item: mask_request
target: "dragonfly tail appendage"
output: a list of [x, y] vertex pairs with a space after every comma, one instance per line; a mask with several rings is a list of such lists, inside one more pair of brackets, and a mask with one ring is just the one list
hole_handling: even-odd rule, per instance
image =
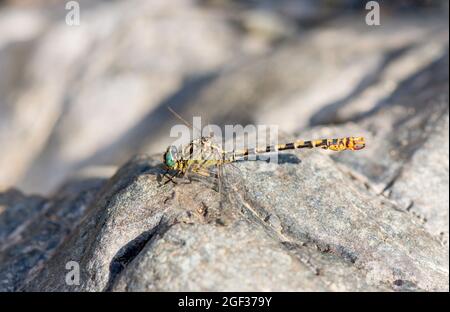
[[346, 138], [337, 139], [329, 140], [329, 141], [327, 145], [327, 149], [334, 151], [352, 150], [353, 151], [360, 150], [364, 148], [366, 144], [365, 143], [365, 139], [362, 137], [348, 137]]
[[286, 150], [296, 148], [296, 149], [307, 148], [319, 148], [328, 149], [334, 151], [339, 151], [350, 150], [354, 151], [363, 149], [365, 146], [365, 139], [362, 137], [345, 137], [347, 138], [331, 139], [324, 139], [308, 141], [297, 141], [293, 143], [283, 144], [279, 145], [278, 150]]

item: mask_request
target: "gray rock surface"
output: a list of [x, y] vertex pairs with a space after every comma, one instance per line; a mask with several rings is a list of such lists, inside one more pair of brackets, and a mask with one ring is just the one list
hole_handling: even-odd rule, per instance
[[[415, 290], [448, 290], [448, 250], [411, 214], [369, 190], [346, 173], [336, 168], [335, 162], [327, 155], [310, 151], [295, 154], [278, 164], [257, 161], [239, 164], [240, 176], [232, 171], [226, 175], [230, 185], [229, 198], [220, 206], [221, 199], [218, 193], [200, 182], [185, 184], [158, 186], [159, 164], [152, 158], [137, 158], [128, 163], [109, 181], [89, 208], [84, 219], [37, 275], [23, 289], [27, 291], [118, 290], [140, 291], [147, 290]], [[80, 262], [82, 283], [78, 286], [65, 285], [65, 264], [70, 261]], [[300, 156], [302, 162], [293, 161]]]
[[16, 291], [28, 280], [32, 279], [34, 274], [42, 269], [46, 261], [53, 256], [57, 248], [79, 223], [83, 216], [87, 207], [93, 199], [103, 181], [102, 179], [85, 180], [69, 182], [59, 190], [55, 196], [48, 200], [34, 196], [25, 196], [16, 190], [12, 190], [0, 194], [0, 206], [5, 210], [0, 216], [2, 235], [0, 247], [0, 291]]
[[342, 156], [334, 155], [334, 159], [352, 169], [357, 176], [371, 187], [375, 193], [380, 193], [394, 201], [399, 208], [409, 211], [418, 217], [432, 233], [440, 238], [443, 243], [448, 245], [449, 209], [448, 187], [449, 183], [448, 126], [449, 111], [448, 70], [448, 54], [444, 54], [441, 58], [401, 84], [390, 97], [381, 102], [371, 110], [356, 118], [358, 124], [357, 128], [363, 128], [369, 138], [369, 148], [363, 152], [363, 158], [355, 154]]
[[[335, 135], [345, 133], [362, 133], [368, 136], [368, 148], [358, 153], [347, 152], [329, 155], [316, 151], [301, 152], [280, 156], [280, 164], [256, 161], [238, 164], [240, 171], [230, 171], [227, 176], [230, 186], [227, 205], [218, 205], [222, 200], [216, 192], [200, 183], [158, 186], [158, 159], [139, 158], [130, 162], [117, 173], [92, 208], [91, 214], [37, 277], [25, 286], [25, 290], [343, 290], [448, 290], [448, 250], [445, 239], [448, 228], [448, 202], [444, 188], [448, 185], [448, 148], [445, 142], [448, 131], [448, 83], [447, 58], [443, 57], [401, 86], [395, 96], [361, 118], [358, 125], [351, 123], [340, 126], [311, 128], [305, 135]], [[64, 285], [64, 264], [71, 260], [79, 261], [83, 269], [82, 284], [77, 287]], [[428, 174], [438, 181], [423, 187], [423, 180]], [[406, 113], [405, 107], [415, 107], [414, 114]], [[422, 212], [426, 219], [418, 218], [416, 211]], [[432, 157], [435, 161], [423, 161], [422, 157]], [[410, 200], [419, 201], [411, 207]], [[430, 144], [439, 146], [431, 150]]]

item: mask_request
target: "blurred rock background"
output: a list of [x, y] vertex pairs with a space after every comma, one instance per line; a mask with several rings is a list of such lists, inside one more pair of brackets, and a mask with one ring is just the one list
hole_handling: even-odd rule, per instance
[[177, 122], [165, 108], [171, 106], [188, 119], [193, 115], [198, 115], [211, 122], [278, 124], [286, 132], [298, 131], [311, 124], [337, 123], [370, 110], [395, 90], [398, 84], [443, 55], [448, 45], [448, 1], [399, 1], [394, 4], [381, 2], [381, 25], [369, 27], [365, 23], [365, 1], [194, 1], [188, 0], [166, 1], [81, 1], [81, 26], [70, 27], [65, 22], [64, 1], [2, 1], [0, 12], [0, 147], [0, 190], [14, 186], [26, 192], [49, 194], [69, 176], [87, 168], [96, 174], [111, 174], [115, 168], [137, 152], [160, 153], [170, 141], [168, 137], [170, 127]]
[[[219, 0], [81, 1], [81, 25], [67, 26], [65, 1], [39, 0], [0, 0], [0, 290], [75, 290], [62, 282], [65, 262], [75, 259], [83, 264], [83, 283], [77, 290], [448, 290], [448, 211], [449, 198], [448, 1], [381, 1], [381, 26], [367, 26], [364, 0], [301, 0], [223, 1]], [[160, 155], [173, 138], [168, 137], [171, 126], [179, 123], [167, 109], [169, 105], [187, 119], [200, 115], [204, 122], [219, 124], [276, 124], [285, 139], [360, 134], [368, 138], [368, 147], [361, 152], [326, 156], [320, 153], [302, 153], [302, 161], [282, 161], [276, 171], [265, 168], [270, 164], [250, 163], [242, 166], [249, 196], [262, 220], [236, 214], [243, 209], [219, 210], [216, 195], [197, 185], [172, 189], [158, 188], [154, 177]], [[195, 218], [195, 206], [200, 199], [209, 205], [210, 213]], [[116, 170], [137, 153], [152, 154], [150, 158], [134, 158], [111, 179]], [[228, 220], [228, 226], [216, 225], [215, 216]], [[197, 268], [199, 256], [206, 267]], [[223, 253], [236, 256], [216, 258]], [[240, 282], [244, 271], [246, 283]]]

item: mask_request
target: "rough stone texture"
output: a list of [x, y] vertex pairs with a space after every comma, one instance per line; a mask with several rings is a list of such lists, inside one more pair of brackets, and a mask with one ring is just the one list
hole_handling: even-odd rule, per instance
[[435, 128], [435, 132], [430, 135], [422, 148], [414, 154], [410, 162], [403, 168], [401, 173], [394, 182], [390, 190], [391, 197], [395, 199], [400, 207], [418, 215], [425, 222], [425, 226], [429, 231], [435, 235], [439, 235], [443, 242], [448, 246], [449, 212], [449, 194], [448, 190], [449, 180], [449, 117], [448, 110], [446, 115], [442, 116]]
[[[46, 260], [53, 256], [56, 249], [67, 236], [76, 226], [82, 218], [87, 207], [94, 197], [103, 180], [99, 179], [93, 179], [80, 182], [73, 181], [63, 186], [52, 199], [46, 200], [32, 196], [25, 196], [14, 189], [0, 195], [0, 207], [6, 210], [0, 216], [0, 222], [2, 226], [2, 240], [0, 246], [0, 291], [16, 291], [29, 279], [42, 268]], [[4, 231], [8, 231], [7, 235], [3, 235]]]
[[[329, 20], [323, 10], [304, 11], [309, 1], [263, 1], [271, 10], [226, 3], [182, 1], [85, 1], [84, 24], [76, 29], [65, 26], [58, 9], [10, 8], [0, 11], [0, 70], [10, 74], [0, 76], [0, 291], [223, 291], [449, 291], [449, 249], [449, 125], [448, 12], [417, 15], [386, 16], [381, 27], [366, 27], [356, 13]], [[160, 185], [162, 149], [170, 143], [169, 130], [175, 121], [165, 107], [171, 106], [187, 119], [201, 114], [204, 123], [248, 123], [279, 124], [283, 140], [362, 135], [368, 140], [366, 149], [356, 152], [300, 151], [280, 154], [278, 164], [259, 160], [227, 166], [222, 194], [203, 181]], [[78, 261], [81, 270], [80, 285], [66, 284], [67, 262]], [[48, 193], [44, 195], [26, 195], [15, 189], [2, 189], [14, 185]], [[154, 156], [130, 156], [140, 151], [155, 152]], [[172, 31], [183, 23], [183, 33]], [[67, 180], [66, 175], [75, 172], [79, 174]]]
[[[158, 186], [158, 175], [161, 171], [155, 160], [144, 158], [134, 159], [120, 170], [104, 188], [82, 222], [47, 263], [36, 277], [25, 286], [26, 291], [79, 290], [99, 291], [104, 290], [306, 290], [443, 290], [448, 289], [448, 251], [430, 234], [414, 216], [367, 189], [357, 181], [335, 167], [334, 162], [329, 156], [311, 151], [295, 154], [302, 159], [299, 164], [294, 155], [278, 164], [257, 161], [239, 165], [240, 175], [230, 172], [227, 176], [230, 186], [229, 198], [221, 206], [219, 193], [199, 182], [188, 184]], [[78, 261], [82, 270], [80, 286], [65, 285], [65, 263], [72, 260]]]
[[[449, 212], [449, 200], [448, 196], [449, 174], [448, 116], [449, 112], [448, 67], [448, 54], [446, 53], [432, 64], [398, 86], [391, 96], [383, 100], [375, 107], [355, 119], [358, 123], [352, 131], [362, 133], [368, 137], [369, 142], [368, 147], [361, 154], [335, 155], [334, 159], [352, 169], [354, 175], [369, 185], [377, 193], [381, 193], [395, 201], [397, 206], [416, 215], [430, 232], [439, 237], [444, 244], [448, 244]], [[333, 130], [322, 135], [337, 135]]]

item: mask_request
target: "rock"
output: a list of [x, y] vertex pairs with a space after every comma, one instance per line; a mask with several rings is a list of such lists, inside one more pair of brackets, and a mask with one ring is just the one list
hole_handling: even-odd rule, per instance
[[[445, 274], [448, 257], [436, 239], [422, 229], [416, 232], [417, 223], [412, 216], [407, 216], [396, 207], [386, 202], [381, 198], [373, 197], [373, 193], [368, 192], [359, 183], [357, 187], [350, 182], [350, 178], [339, 171], [334, 164], [324, 157], [312, 156], [306, 154], [301, 158], [305, 166], [298, 165], [276, 170], [277, 178], [273, 179], [270, 172], [273, 168], [258, 165], [247, 171], [249, 180], [245, 183], [249, 188], [249, 194], [257, 193], [262, 194], [258, 204], [266, 208], [269, 214], [275, 214], [280, 220], [285, 234], [298, 240], [316, 244], [320, 248], [339, 256], [364, 272], [368, 284], [390, 284], [399, 279], [414, 282], [418, 289], [441, 289], [447, 287], [441, 279]], [[421, 273], [427, 260], [420, 264], [430, 249], [422, 254], [424, 246], [430, 246], [436, 254], [439, 269], [435, 270], [432, 264], [425, 274]], [[408, 237], [409, 244], [399, 247], [398, 237]], [[439, 286], [431, 282], [432, 276], [441, 281]], [[253, 174], [256, 170], [263, 171], [260, 176]], [[416, 240], [411, 237], [422, 237]]]
[[21, 232], [27, 225], [27, 223], [36, 218], [43, 209], [45, 201], [45, 198], [38, 196], [33, 196], [27, 197], [17, 190], [11, 189], [3, 193], [0, 193], [0, 211], [1, 215], [0, 222], [0, 241], [2, 245], [8, 241], [14, 236]]
[[[123, 167], [105, 187], [89, 209], [89, 213], [39, 273], [22, 288], [27, 291], [44, 290], [134, 291], [145, 290], [349, 290], [437, 291], [448, 290], [448, 251], [438, 234], [449, 225], [440, 217], [447, 214], [443, 188], [449, 185], [444, 171], [430, 187], [420, 188], [420, 183], [411, 178], [424, 167], [431, 174], [435, 171], [433, 163], [423, 166], [422, 157], [445, 157], [446, 146], [443, 142], [448, 125], [448, 77], [445, 57], [400, 86], [394, 97], [361, 118], [358, 124], [350, 123], [333, 127], [314, 127], [303, 135], [320, 135], [355, 133], [367, 135], [368, 145], [364, 151], [328, 154], [320, 151], [302, 151], [281, 156], [278, 164], [254, 161], [237, 164], [238, 169], [227, 172], [227, 197], [225, 201], [217, 192], [201, 183], [158, 186], [159, 158], [136, 158]], [[81, 285], [66, 285], [63, 277], [66, 273], [65, 264], [70, 261], [79, 261], [81, 269]], [[417, 200], [417, 209], [433, 221], [424, 224], [403, 201]], [[426, 153], [433, 142], [441, 146], [432, 153]], [[442, 186], [441, 193], [430, 193], [436, 183]], [[417, 108], [414, 114], [407, 114], [409, 106]], [[416, 199], [430, 197], [437, 199], [425, 202]], [[394, 148], [399, 153], [393, 154], [385, 152]], [[376, 174], [373, 168], [383, 169]], [[437, 162], [445, 165], [445, 159]], [[405, 183], [413, 185], [411, 190]]]
[[[376, 192], [396, 201], [396, 206], [412, 213], [421, 220], [433, 235], [437, 236], [444, 244], [448, 244], [449, 210], [448, 187], [449, 183], [448, 176], [449, 161], [448, 152], [448, 93], [448, 54], [444, 54], [441, 58], [398, 86], [391, 96], [356, 119], [357, 125], [353, 125], [351, 132], [365, 135], [368, 139], [368, 148], [361, 152], [362, 156], [354, 154], [334, 155], [335, 160], [344, 165], [356, 176]], [[327, 131], [323, 132], [311, 130], [308, 133], [320, 133], [328, 136], [343, 135], [332, 130]]]
[[448, 246], [449, 232], [448, 233], [449, 225], [449, 198], [448, 194], [449, 176], [449, 117], [447, 111], [433, 127], [433, 132], [429, 135], [421, 148], [412, 157], [409, 163], [405, 165], [399, 175], [392, 184], [389, 190], [390, 197], [397, 201], [399, 206], [417, 215], [425, 224], [425, 226], [430, 233], [440, 237], [443, 243]]
[[93, 179], [80, 182], [73, 181], [62, 187], [54, 197], [48, 200], [34, 196], [25, 196], [18, 191], [12, 190], [5, 193], [0, 193], [0, 205], [4, 210], [0, 217], [1, 230], [0, 251], [0, 291], [17, 291], [27, 280], [32, 279], [33, 275], [41, 270], [46, 261], [54, 255], [56, 249], [73, 230], [82, 218], [88, 205], [93, 199], [103, 180]]
[[[174, 2], [83, 2], [83, 25], [77, 28], [66, 27], [62, 12], [50, 4], [46, 15], [35, 9], [0, 12], [0, 25], [24, 25], [11, 33], [0, 30], [0, 68], [12, 73], [0, 77], [0, 216], [0, 291], [449, 291], [448, 211], [449, 126], [448, 15], [431, 12], [420, 16], [386, 15], [380, 27], [366, 27], [359, 16], [349, 14], [321, 23], [323, 12], [311, 10], [313, 24], [307, 26], [294, 10], [287, 20], [285, 7], [312, 5], [312, 2], [266, 1], [264, 5], [249, 4], [243, 12], [233, 16], [240, 4], [215, 4], [182, 0]], [[162, 184], [161, 153], [173, 140], [167, 136], [174, 122], [179, 123], [166, 109], [170, 106], [187, 119], [201, 114], [204, 124], [279, 124], [282, 141], [354, 135], [366, 136], [367, 147], [362, 151], [336, 153], [320, 150], [303, 150], [281, 153], [276, 164], [259, 159], [226, 166], [224, 182], [219, 187], [204, 179]], [[80, 284], [68, 283], [69, 265], [76, 263], [80, 269]], [[46, 195], [28, 195], [10, 187], [14, 185], [26, 191], [38, 191]], [[155, 155], [130, 157], [140, 151]], [[172, 31], [183, 23], [183, 32]]]
[[[108, 283], [110, 268], [113, 259], [118, 252], [128, 244], [142, 235], [144, 240], [149, 236], [152, 228], [159, 224], [164, 210], [159, 209], [161, 204], [156, 207], [151, 206], [151, 200], [156, 200], [164, 198], [163, 190], [157, 187], [157, 180], [149, 178], [154, 171], [148, 162], [141, 159], [136, 159], [122, 168], [105, 186], [101, 191], [92, 206], [88, 208], [81, 225], [76, 228], [71, 236], [64, 242], [59, 251], [49, 261], [40, 273], [25, 290], [103, 290]], [[65, 264], [70, 261], [77, 261], [83, 269], [81, 271], [81, 279], [82, 283], [78, 288], [65, 284]]]
[[[445, 290], [448, 286], [448, 253], [435, 238], [425, 230], [415, 217], [363, 187], [348, 175], [338, 170], [330, 157], [314, 151], [295, 154], [302, 159], [300, 163], [288, 161], [279, 165], [258, 161], [239, 164], [240, 176], [229, 171], [230, 198], [220, 205], [220, 194], [199, 182], [184, 184], [159, 186], [158, 175], [162, 172], [155, 158], [137, 158], [128, 163], [109, 181], [89, 208], [87, 215], [36, 277], [22, 288], [27, 291], [43, 290], [48, 291], [159, 290], [401, 290], [398, 280], [414, 290]], [[81, 285], [65, 285], [65, 264], [70, 261], [79, 261], [81, 270]]]

